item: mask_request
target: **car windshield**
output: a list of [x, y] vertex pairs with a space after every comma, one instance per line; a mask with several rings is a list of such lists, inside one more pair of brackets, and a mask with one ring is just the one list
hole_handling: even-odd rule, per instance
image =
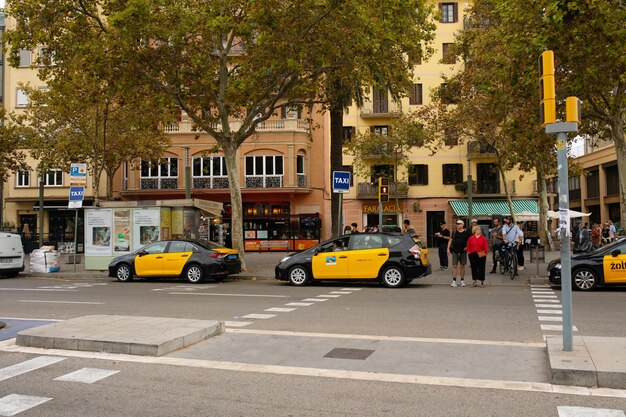
[[620, 238], [620, 239], [614, 242], [612, 242], [600, 248], [593, 252], [602, 252], [609, 253], [623, 245], [626, 241], [626, 238]]

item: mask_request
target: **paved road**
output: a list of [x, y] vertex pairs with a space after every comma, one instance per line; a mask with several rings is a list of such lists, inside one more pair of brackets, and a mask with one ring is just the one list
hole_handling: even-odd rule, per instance
[[[449, 288], [448, 275], [442, 272], [394, 291], [371, 284], [321, 284], [299, 288], [262, 277], [215, 284], [190, 285], [177, 281], [140, 281], [123, 284], [110, 279], [17, 278], [0, 281], [0, 320], [34, 326], [33, 320], [62, 319], [91, 314], [112, 314], [215, 319], [227, 321], [227, 334], [148, 364], [117, 357], [80, 356], [51, 352], [63, 360], [2, 380], [16, 367], [26, 368], [44, 354], [6, 349], [0, 356], [0, 416], [5, 398], [11, 404], [23, 402], [19, 394], [48, 400], [16, 415], [36, 416], [133, 415], [141, 416], [234, 415], [410, 415], [574, 416], [565, 406], [624, 411], [626, 394], [622, 391], [603, 397], [585, 390], [555, 393], [541, 370], [546, 360], [540, 345], [545, 334], [560, 334], [542, 327], [558, 325], [558, 308], [540, 307], [559, 303], [560, 291], [526, 284], [524, 277], [514, 282], [493, 280], [487, 288]], [[574, 293], [574, 323], [581, 335], [624, 336], [624, 324], [618, 318], [626, 316], [625, 290]], [[365, 360], [323, 358], [334, 346], [375, 351]], [[428, 362], [439, 345], [448, 349], [444, 361]], [[508, 353], [515, 355], [509, 367], [527, 363], [515, 372], [498, 362]], [[68, 378], [68, 374], [85, 368], [100, 369], [105, 373], [88, 370]], [[249, 363], [251, 367], [237, 371], [235, 363]], [[88, 378], [101, 378], [90, 384], [81, 381]], [[8, 336], [10, 329], [0, 333], [0, 339]], [[619, 416], [616, 412], [593, 415]], [[454, 343], [436, 344], [448, 338]]]

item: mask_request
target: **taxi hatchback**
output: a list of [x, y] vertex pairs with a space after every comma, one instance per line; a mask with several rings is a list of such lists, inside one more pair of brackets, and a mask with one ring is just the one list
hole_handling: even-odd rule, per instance
[[398, 233], [357, 233], [326, 241], [304, 251], [290, 255], [282, 259], [275, 269], [275, 279], [289, 281], [292, 285], [302, 286], [312, 281], [325, 280], [378, 280], [388, 287], [395, 288], [408, 284], [414, 279], [431, 274], [431, 266], [428, 260], [428, 253], [416, 237]]

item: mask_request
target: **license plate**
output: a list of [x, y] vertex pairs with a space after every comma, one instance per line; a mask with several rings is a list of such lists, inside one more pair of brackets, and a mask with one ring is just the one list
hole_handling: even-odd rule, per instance
[[3, 263], [11, 263], [12, 261], [12, 259], [10, 258], [2, 258], [1, 260], [0, 258], [0, 262]]
[[234, 260], [238, 258], [238, 256], [234, 254], [229, 254], [231, 255], [228, 255], [227, 259], [230, 260]]

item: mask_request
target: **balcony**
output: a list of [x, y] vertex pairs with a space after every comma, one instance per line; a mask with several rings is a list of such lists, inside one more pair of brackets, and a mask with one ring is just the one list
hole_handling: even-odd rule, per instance
[[140, 183], [140, 190], [174, 190], [178, 188], [178, 177], [153, 177], [151, 178], [141, 178]]
[[[378, 199], [378, 185], [367, 182], [368, 183], [359, 183], [357, 191], [357, 198], [362, 199]], [[390, 182], [389, 187], [389, 199], [391, 200], [396, 198], [396, 193], [398, 198], [406, 198], [408, 195], [408, 182], [399, 182], [397, 188], [397, 193], [396, 190], [396, 185], [394, 182]]]
[[307, 186], [307, 178], [305, 174], [297, 174], [297, 184], [298, 188], [306, 188]]
[[[309, 121], [302, 119], [280, 119], [276, 120], [268, 120], [257, 125], [256, 132], [295, 132], [310, 133], [310, 125]], [[187, 120], [176, 123], [165, 125], [163, 129], [166, 133], [198, 133], [202, 131], [198, 130], [193, 130], [193, 122], [189, 120]], [[230, 130], [237, 130], [241, 128], [241, 121], [232, 121], [230, 124]], [[214, 128], [218, 131], [221, 131], [221, 125], [217, 124]]]
[[[479, 179], [472, 182], [472, 193], [476, 195], [501, 195], [500, 186], [500, 180], [485, 180]], [[467, 192], [467, 182], [463, 182], [461, 183], [455, 184], [455, 189], [466, 194]]]
[[274, 188], [283, 188], [283, 175], [277, 175], [273, 176], [269, 175], [264, 176], [245, 176], [245, 187], [251, 189]]
[[224, 176], [218, 177], [194, 177], [192, 183], [193, 189], [229, 189], [229, 184], [228, 177]]
[[468, 158], [489, 157], [496, 157], [495, 149], [491, 146], [477, 141], [471, 141], [467, 143], [468, 149]]
[[399, 117], [402, 113], [402, 107], [401, 103], [394, 102], [387, 104], [380, 104], [376, 106], [363, 107], [359, 110], [361, 110], [361, 118], [367, 119], [384, 118]]

